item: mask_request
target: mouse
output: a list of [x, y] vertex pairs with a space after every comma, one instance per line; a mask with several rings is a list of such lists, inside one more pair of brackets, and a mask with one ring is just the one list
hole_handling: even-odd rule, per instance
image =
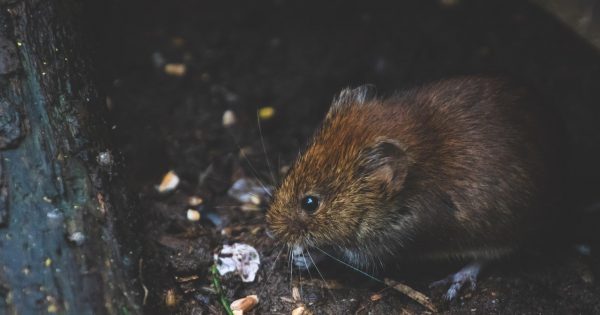
[[515, 254], [539, 240], [551, 224], [561, 200], [560, 188], [561, 148], [549, 109], [525, 88], [505, 79], [481, 76], [463, 76], [436, 81], [399, 91], [389, 97], [379, 97], [371, 85], [343, 89], [334, 99], [323, 121], [292, 165], [275, 191], [265, 216], [272, 236], [288, 245], [295, 255], [323, 252], [357, 268], [384, 268], [400, 261], [438, 261], [461, 260], [467, 265], [458, 272], [434, 283], [450, 286], [443, 297], [452, 301], [465, 284], [475, 288], [477, 276], [484, 264]]

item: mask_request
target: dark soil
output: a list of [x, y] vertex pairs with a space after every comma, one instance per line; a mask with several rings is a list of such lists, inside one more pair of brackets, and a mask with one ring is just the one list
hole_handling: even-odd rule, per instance
[[[282, 246], [265, 235], [264, 210], [244, 211], [226, 192], [236, 178], [256, 176], [273, 185], [270, 169], [280, 177], [280, 169], [289, 165], [324, 114], [333, 95], [343, 87], [373, 82], [381, 95], [416, 83], [460, 74], [481, 73], [507, 75], [534, 88], [565, 119], [571, 140], [568, 190], [573, 221], [582, 222], [568, 233], [573, 242], [591, 246], [592, 256], [582, 255], [570, 248], [553, 254], [533, 253], [493, 265], [484, 272], [474, 293], [465, 291], [458, 300], [448, 304], [441, 301], [442, 290], [430, 290], [427, 284], [459, 268], [460, 264], [408, 267], [386, 274], [431, 296], [444, 313], [600, 314], [600, 287], [595, 283], [600, 259], [596, 256], [600, 212], [592, 208], [582, 216], [580, 210], [598, 201], [600, 186], [600, 92], [600, 58], [598, 52], [538, 7], [523, 1], [271, 1], [132, 1], [114, 4], [108, 12], [102, 12], [103, 26], [95, 30], [100, 72], [107, 83], [115, 145], [124, 160], [131, 189], [140, 193], [141, 206], [138, 216], [144, 229], [138, 233], [144, 240], [141, 278], [148, 291], [145, 309], [148, 313], [212, 314], [224, 312], [212, 287], [209, 271], [215, 252], [224, 244], [241, 242], [253, 245], [259, 251], [262, 263], [256, 282], [243, 284], [237, 276], [225, 276], [221, 281], [229, 300], [257, 293], [261, 301], [253, 314], [286, 314], [302, 303], [318, 314], [388, 314], [428, 312], [423, 307], [408, 298], [332, 261], [321, 264], [322, 281], [315, 271], [290, 273], [286, 252], [276, 260]], [[161, 195], [154, 188], [168, 170], [174, 170], [183, 180], [175, 192]], [[202, 220], [193, 223], [186, 219], [187, 197], [200, 195]], [[257, 109], [266, 106], [275, 108], [274, 118], [260, 122], [267, 155], [263, 153], [256, 115]], [[166, 75], [163, 63], [184, 63], [187, 70], [183, 76]], [[235, 112], [238, 122], [231, 128], [222, 127], [222, 114], [229, 109]], [[301, 300], [292, 300], [292, 286], [301, 289]], [[374, 293], [381, 293], [380, 300], [370, 301]]]

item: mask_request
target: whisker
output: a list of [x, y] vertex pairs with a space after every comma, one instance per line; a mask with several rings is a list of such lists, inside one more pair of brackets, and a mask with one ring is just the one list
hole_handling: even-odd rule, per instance
[[259, 112], [258, 114], [258, 109], [256, 115], [259, 133], [262, 147], [265, 158], [270, 174], [273, 184], [276, 184], [277, 182], [275, 178], [273, 170], [269, 159], [267, 153], [261, 126]]
[[317, 272], [323, 281], [323, 285], [324, 284], [326, 289], [333, 298], [335, 303], [338, 304], [339, 304], [335, 295], [332, 290], [327, 287], [327, 282], [324, 278], [323, 276], [311, 255], [309, 250], [306, 250], [307, 253], [311, 261]]
[[318, 247], [313, 245], [313, 247], [334, 260], [344, 265], [361, 274], [375, 281], [380, 283], [385, 284], [383, 280], [381, 280], [370, 274], [337, 258]]
[[302, 301], [303, 291], [302, 277], [301, 272], [302, 271], [299, 265], [298, 267], [297, 265], [299, 278], [300, 292], [300, 301]]
[[233, 209], [242, 207], [244, 205], [234, 205], [228, 206], [230, 205], [226, 205], [222, 206], [213, 206], [209, 208], [212, 209]]
[[271, 276], [276, 266], [281, 254], [282, 254], [285, 248], [285, 244], [284, 246], [282, 243], [281, 248], [276, 256], [275, 260], [274, 260], [272, 265], [268, 272], [264, 282], [263, 283], [261, 290], [258, 295], [260, 296], [263, 292], [266, 287]]
[[259, 183], [262, 187], [265, 192], [271, 197], [272, 197], [272, 195], [268, 189], [267, 189], [265, 184], [260, 179], [258, 175], [260, 174], [252, 164], [249, 159], [240, 146], [234, 136], [228, 128], [227, 130], [228, 132], [232, 138], [240, 153], [248, 165], [250, 167], [254, 177]]
[[281, 167], [281, 154], [278, 154], [278, 166], [277, 171], [279, 175], [281, 175], [281, 171], [280, 173]]
[[293, 249], [288, 245], [289, 251], [289, 257], [290, 275], [290, 292], [294, 291], [293, 290], [293, 252], [292, 254]]
[[307, 262], [306, 258], [304, 254], [304, 248], [301, 253], [304, 263], [307, 268], [306, 268], [312, 283], [313, 279], [312, 274], [311, 275], [310, 269]]

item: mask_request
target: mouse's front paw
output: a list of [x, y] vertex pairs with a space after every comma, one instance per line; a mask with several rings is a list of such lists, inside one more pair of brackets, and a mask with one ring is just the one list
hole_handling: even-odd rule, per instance
[[468, 284], [473, 291], [476, 287], [477, 277], [480, 271], [482, 266], [482, 262], [474, 262], [469, 264], [456, 273], [449, 276], [441, 280], [434, 282], [430, 284], [430, 288], [434, 287], [445, 286], [449, 285], [449, 288], [443, 297], [445, 300], [450, 301], [454, 300], [458, 295], [458, 294], [465, 284]]

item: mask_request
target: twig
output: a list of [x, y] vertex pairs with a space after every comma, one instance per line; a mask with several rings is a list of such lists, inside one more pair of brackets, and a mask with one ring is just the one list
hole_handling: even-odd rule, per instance
[[400, 292], [426, 308], [434, 313], [438, 311], [435, 306], [431, 301], [429, 297], [422, 293], [406, 285], [390, 279], [384, 279], [385, 284]]

